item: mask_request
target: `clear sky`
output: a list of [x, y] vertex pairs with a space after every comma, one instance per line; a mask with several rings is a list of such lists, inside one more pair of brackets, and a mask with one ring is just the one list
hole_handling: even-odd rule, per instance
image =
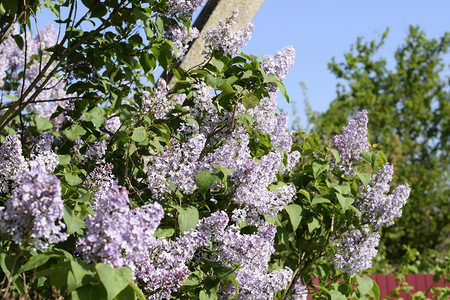
[[[294, 66], [285, 81], [286, 88], [292, 100], [296, 102], [296, 106], [302, 121], [302, 125], [306, 126], [306, 118], [304, 114], [304, 98], [299, 82], [306, 81], [308, 99], [313, 109], [320, 112], [325, 111], [336, 94], [335, 89], [337, 81], [327, 68], [327, 64], [333, 56], [339, 61], [343, 61], [343, 54], [349, 50], [351, 44], [355, 43], [358, 36], [362, 36], [370, 40], [379, 39], [386, 28], [391, 27], [386, 43], [380, 51], [381, 56], [386, 57], [392, 64], [394, 51], [404, 42], [407, 35], [409, 25], [419, 25], [429, 37], [439, 38], [447, 31], [450, 31], [450, 0], [265, 0], [260, 10], [254, 20], [255, 30], [249, 44], [242, 50], [248, 54], [261, 55], [268, 54], [274, 55], [276, 51], [288, 45], [292, 45], [296, 50], [296, 61]], [[279, 108], [291, 112], [292, 108], [280, 97], [278, 97]], [[447, 66], [450, 62], [448, 55], [446, 61]]]

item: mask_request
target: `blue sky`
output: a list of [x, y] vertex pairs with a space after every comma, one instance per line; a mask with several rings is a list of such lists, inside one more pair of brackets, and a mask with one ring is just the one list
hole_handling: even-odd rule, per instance
[[[325, 111], [335, 96], [336, 78], [327, 70], [327, 64], [333, 56], [339, 62], [359, 36], [363, 36], [367, 40], [379, 39], [386, 28], [391, 27], [386, 43], [379, 53], [393, 65], [393, 55], [398, 46], [402, 44], [407, 35], [409, 25], [419, 25], [429, 37], [437, 38], [442, 36], [446, 31], [450, 31], [450, 0], [265, 0], [254, 20], [255, 30], [249, 43], [242, 51], [248, 54], [261, 55], [274, 55], [276, 51], [291, 44], [296, 50], [296, 60], [295, 65], [285, 80], [286, 87], [291, 99], [295, 104], [300, 117], [302, 126], [306, 126], [306, 118], [304, 112], [304, 98], [299, 82], [305, 81], [307, 89], [307, 94], [312, 109], [321, 112]], [[278, 97], [279, 108], [292, 113], [292, 104], [287, 104], [283, 97]], [[49, 14], [39, 15], [41, 27], [49, 21]], [[450, 54], [446, 58], [447, 66], [450, 62]]]
[[[380, 55], [387, 58], [392, 64], [394, 52], [403, 42], [407, 35], [409, 25], [419, 25], [429, 37], [439, 38], [447, 31], [450, 31], [450, 0], [308, 0], [265, 0], [260, 10], [254, 20], [255, 30], [249, 44], [242, 50], [246, 53], [255, 55], [274, 54], [278, 50], [288, 45], [292, 45], [296, 50], [296, 63], [284, 82], [291, 98], [295, 103], [304, 127], [307, 119], [304, 114], [304, 98], [299, 82], [306, 81], [308, 99], [313, 109], [320, 112], [324, 112], [335, 96], [336, 78], [327, 70], [327, 64], [333, 56], [340, 62], [343, 58], [343, 54], [349, 50], [351, 44], [355, 43], [358, 36], [362, 36], [369, 40], [379, 39], [386, 28], [391, 27], [386, 43], [380, 51]], [[278, 101], [280, 109], [292, 112], [291, 106], [279, 96]], [[450, 64], [448, 55], [445, 63]]]

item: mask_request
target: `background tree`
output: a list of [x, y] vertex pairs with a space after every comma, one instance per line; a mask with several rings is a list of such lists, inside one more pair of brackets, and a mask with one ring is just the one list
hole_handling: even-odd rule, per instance
[[369, 111], [371, 141], [375, 141], [395, 166], [398, 182], [409, 182], [412, 188], [411, 196], [403, 211], [403, 215], [395, 226], [387, 228], [382, 236], [385, 254], [389, 261], [399, 263], [400, 259], [407, 249], [415, 248], [428, 258], [428, 263], [433, 264], [440, 260], [435, 255], [435, 249], [443, 255], [448, 247], [450, 230], [449, 219], [449, 162], [448, 158], [450, 123], [449, 83], [446, 66], [443, 62], [450, 43], [450, 34], [448, 33], [438, 39], [427, 39], [425, 33], [417, 27], [411, 26], [405, 42], [395, 53], [395, 68], [389, 68], [385, 58], [380, 58], [377, 51], [382, 47], [389, 31], [387, 30], [379, 41], [364, 42], [360, 37], [345, 56], [345, 61], [338, 63], [333, 59], [329, 66], [330, 71], [338, 77], [337, 96], [325, 113], [318, 114], [309, 110], [308, 119], [313, 126], [312, 131], [327, 140], [338, 132], [347, 119], [363, 108]]

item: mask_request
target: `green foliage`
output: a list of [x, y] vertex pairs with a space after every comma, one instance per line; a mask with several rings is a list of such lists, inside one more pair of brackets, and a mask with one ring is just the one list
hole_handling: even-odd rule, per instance
[[[399, 264], [404, 251], [401, 245], [408, 245], [419, 250], [422, 254], [431, 258], [433, 251], [439, 251], [442, 256], [449, 243], [448, 238], [450, 231], [448, 195], [450, 191], [449, 168], [450, 98], [449, 83], [445, 75], [449, 68], [442, 62], [447, 55], [450, 42], [449, 32], [438, 39], [427, 39], [424, 32], [417, 27], [411, 26], [406, 40], [395, 53], [395, 68], [389, 68], [386, 60], [377, 55], [387, 36], [388, 30], [384, 33], [380, 41], [365, 42], [361, 37], [345, 56], [345, 61], [337, 63], [334, 59], [329, 65], [329, 69], [339, 80], [337, 87], [337, 96], [325, 113], [318, 115], [310, 112], [308, 121], [314, 125], [312, 132], [319, 134], [325, 142], [338, 133], [349, 117], [365, 108], [369, 113], [369, 131], [371, 138], [395, 166], [396, 174], [395, 182], [408, 182], [412, 188], [411, 195], [403, 211], [403, 215], [394, 226], [383, 230], [381, 253], [392, 264]], [[378, 163], [377, 152], [363, 154], [364, 159], [374, 165]], [[369, 175], [357, 174], [366, 186]]]

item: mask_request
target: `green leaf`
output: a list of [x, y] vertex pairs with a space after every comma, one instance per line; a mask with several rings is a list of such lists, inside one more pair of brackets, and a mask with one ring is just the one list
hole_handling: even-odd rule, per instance
[[380, 289], [378, 285], [375, 280], [374, 282], [372, 279], [373, 283], [373, 286], [370, 292], [369, 293], [370, 296], [375, 297], [373, 298], [377, 300], [380, 299]]
[[203, 291], [205, 290], [201, 290], [199, 294], [199, 300], [217, 300], [217, 296], [215, 293], [207, 292]]
[[324, 171], [329, 169], [329, 164], [327, 163], [323, 163], [313, 162], [312, 164], [313, 174], [314, 178], [316, 178]]
[[358, 275], [356, 275], [356, 277], [358, 284], [358, 289], [360, 293], [360, 296], [366, 295], [373, 287], [373, 280], [369, 277], [361, 277]]
[[104, 109], [98, 107], [94, 107], [94, 108], [87, 112], [84, 117], [86, 121], [89, 121], [93, 123], [96, 127], [100, 127], [105, 121], [105, 113]]
[[290, 204], [286, 206], [285, 209], [288, 214], [294, 231], [296, 231], [296, 230], [298, 227], [302, 218], [302, 214], [301, 216], [302, 211], [302, 207], [296, 204]]
[[174, 235], [175, 231], [173, 228], [157, 228], [154, 234], [155, 237], [170, 237]]
[[83, 234], [83, 230], [85, 227], [85, 222], [74, 215], [72, 210], [66, 205], [64, 205], [64, 213], [63, 217], [64, 221], [67, 226], [67, 233], [70, 234], [76, 233], [81, 234]]
[[82, 286], [83, 286], [83, 282], [87, 280], [88, 282], [89, 278], [95, 273], [93, 271], [88, 269], [85, 265], [80, 264], [79, 262], [75, 260], [71, 260], [70, 263], [71, 269], [68, 274], [67, 281], [67, 287], [68, 291], [66, 291], [70, 294], [73, 291]]
[[88, 284], [82, 286], [82, 287], [78, 288], [72, 292], [72, 300], [84, 300], [89, 299], [102, 300], [107, 299], [107, 294], [105, 289], [103, 285], [99, 284], [95, 284], [88, 283]]
[[210, 189], [214, 183], [221, 181], [220, 177], [212, 173], [213, 172], [209, 170], [205, 170], [198, 173], [197, 173], [195, 177], [196, 183], [200, 192], [203, 195], [204, 199], [206, 194]]
[[339, 194], [336, 194], [336, 195], [341, 206], [344, 212], [345, 212], [354, 201], [355, 200], [351, 197], [345, 197]]
[[313, 219], [309, 222], [308, 223], [308, 229], [311, 234], [315, 229], [320, 228], [320, 224], [318, 220], [315, 218], [311, 218]]
[[153, 55], [146, 52], [145, 52], [140, 56], [139, 61], [140, 63], [143, 68], [144, 72], [147, 73], [154, 70], [156, 67], [156, 61]]
[[71, 155], [58, 155], [59, 159], [59, 164], [63, 166], [70, 164], [71, 160]]
[[65, 181], [71, 186], [77, 186], [82, 183], [82, 179], [77, 175], [68, 173], [64, 175]]
[[318, 197], [320, 198], [314, 198], [311, 203], [311, 206], [314, 205], [322, 203], [330, 203], [332, 202], [328, 199], [326, 198], [322, 198]]
[[183, 233], [190, 230], [195, 228], [197, 225], [199, 219], [199, 215], [198, 211], [195, 207], [191, 206], [187, 207], [188, 208], [177, 207], [178, 213], [178, 221], [181, 234], [182, 233]]
[[109, 264], [98, 263], [95, 267], [98, 273], [99, 277], [105, 288], [107, 293], [107, 299], [111, 300], [119, 294], [123, 290], [129, 285], [132, 279], [133, 275], [132, 271], [128, 268], [124, 267], [119, 269], [111, 267]]
[[347, 297], [346, 297], [340, 292], [336, 290], [331, 290], [330, 292], [331, 296], [331, 300], [347, 300]]
[[369, 183], [372, 176], [372, 175], [368, 173], [364, 173], [356, 172], [357, 177], [360, 179], [364, 186], [365, 187], [367, 187]]
[[15, 41], [17, 46], [22, 50], [23, 50], [24, 42], [22, 36], [18, 34], [13, 35], [11, 36], [13, 37]]
[[222, 73], [223, 69], [225, 65], [222, 61], [214, 57], [213, 56], [211, 60], [213, 64], [217, 69], [219, 73]]
[[138, 286], [132, 281], [131, 281], [129, 286], [133, 289], [138, 296], [139, 300], [145, 300], [145, 296]]
[[132, 140], [138, 143], [143, 142], [147, 137], [148, 136], [146, 131], [144, 127], [140, 126], [142, 127], [139, 127], [135, 128], [131, 137]]
[[81, 125], [75, 124], [70, 127], [64, 130], [63, 132], [66, 137], [71, 141], [74, 141], [78, 139], [87, 132], [86, 131]]
[[116, 300], [135, 300], [136, 298], [135, 292], [131, 286], [129, 285], [117, 295]]
[[53, 124], [51, 121], [45, 118], [40, 117], [36, 117], [35, 122], [36, 122], [36, 126], [37, 130], [41, 131], [45, 131], [53, 128], [54, 125]]
[[33, 256], [22, 266], [18, 272], [19, 273], [25, 272], [36, 268], [45, 264], [49, 259], [58, 257], [62, 257], [62, 255], [58, 254], [49, 254], [44, 253]]
[[333, 189], [334, 189], [339, 193], [343, 195], [350, 194], [351, 192], [351, 188], [347, 185], [343, 185], [333, 184]]
[[243, 104], [246, 109], [250, 109], [256, 107], [259, 103], [260, 100], [251, 92], [250, 92], [248, 93], [247, 93], [243, 96], [242, 101]]

